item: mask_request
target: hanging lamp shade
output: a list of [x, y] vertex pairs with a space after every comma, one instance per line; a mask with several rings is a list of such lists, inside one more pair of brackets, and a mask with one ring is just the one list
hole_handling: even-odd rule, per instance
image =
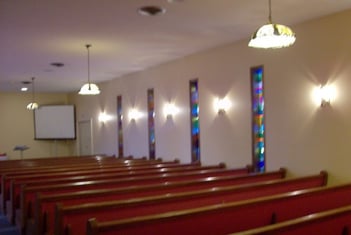
[[79, 92], [80, 95], [96, 95], [100, 94], [100, 91], [97, 85], [92, 83], [88, 83], [84, 84], [81, 88]]
[[91, 46], [92, 45], [88, 44], [86, 46], [88, 54], [88, 82], [82, 86], [79, 92], [80, 95], [96, 95], [100, 94], [100, 90], [98, 86], [95, 84], [90, 82], [90, 53], [89, 49]]
[[35, 102], [31, 102], [33, 103], [29, 103], [27, 106], [27, 109], [30, 110], [34, 110], [38, 108], [40, 106]]
[[252, 36], [250, 41], [248, 45], [250, 47], [258, 48], [271, 49], [287, 47], [293, 45], [296, 39], [295, 34], [289, 27], [284, 25], [272, 23], [271, 10], [271, 0], [269, 0], [269, 23], [262, 26], [257, 30], [255, 32]]
[[34, 83], [34, 79], [36, 78], [32, 77], [32, 83], [31, 81], [32, 85], [32, 102], [27, 105], [27, 109], [29, 110], [33, 110], [38, 109], [39, 106], [38, 103], [35, 102], [35, 96]]
[[39, 107], [38, 103], [34, 102], [29, 103], [26, 107], [28, 110], [34, 110], [39, 108]]

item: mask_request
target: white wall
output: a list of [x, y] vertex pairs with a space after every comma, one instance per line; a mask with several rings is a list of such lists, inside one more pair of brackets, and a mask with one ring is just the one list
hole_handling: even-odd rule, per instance
[[[351, 171], [347, 168], [350, 164], [351, 148], [349, 148], [351, 138], [351, 109], [348, 104], [351, 94], [347, 91], [351, 84], [351, 56], [349, 44], [351, 37], [347, 22], [351, 22], [351, 11], [341, 13], [292, 27], [297, 35], [297, 41], [293, 47], [277, 50], [260, 50], [248, 48], [246, 40], [216, 48], [120, 78], [101, 85], [102, 95], [95, 97], [79, 97], [73, 94], [70, 99], [77, 104], [78, 120], [90, 118], [94, 119], [94, 148], [96, 153], [117, 154], [116, 96], [122, 94], [124, 118], [123, 122], [125, 155], [144, 156], [148, 155], [147, 121], [146, 111], [147, 103], [146, 90], [154, 87], [156, 108], [156, 155], [166, 160], [178, 158], [183, 162], [190, 162], [189, 80], [198, 78], [200, 95], [201, 161], [205, 164], [215, 164], [223, 161], [230, 167], [238, 167], [251, 163], [251, 107], [250, 84], [250, 66], [264, 65], [266, 124], [266, 161], [268, 170], [286, 167], [290, 175], [304, 175], [326, 170], [330, 173], [330, 180], [332, 184], [351, 180]], [[331, 103], [331, 107], [321, 108], [312, 102], [311, 94], [314, 87], [327, 82], [334, 83], [338, 92], [337, 99]], [[233, 106], [224, 116], [218, 116], [213, 109], [213, 98], [227, 96], [232, 100]], [[162, 114], [163, 104], [171, 99], [177, 106], [181, 108], [181, 112], [171, 120], [166, 120]], [[130, 123], [127, 117], [128, 109], [134, 105], [145, 113], [143, 118], [134, 123]], [[114, 115], [114, 119], [104, 124], [98, 122], [97, 117], [100, 110]]]

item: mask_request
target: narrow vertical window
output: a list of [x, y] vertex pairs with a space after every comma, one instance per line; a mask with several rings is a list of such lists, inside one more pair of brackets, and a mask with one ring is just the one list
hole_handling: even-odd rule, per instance
[[122, 119], [123, 119], [122, 112], [122, 96], [120, 95], [118, 96], [117, 97], [117, 115], [118, 139], [118, 155], [119, 157], [123, 157], [124, 156], [123, 147], [123, 136]]
[[149, 143], [149, 158], [151, 159], [155, 159], [155, 149], [156, 145], [155, 136], [155, 124], [154, 120], [155, 116], [154, 101], [154, 90], [152, 89], [148, 89], [147, 92], [147, 96], [148, 116], [148, 123]]
[[264, 93], [263, 70], [263, 66], [259, 66], [251, 68], [251, 81], [252, 113], [252, 139], [253, 167], [255, 172], [265, 172], [265, 123], [264, 100]]
[[196, 79], [190, 81], [190, 108], [191, 130], [191, 161], [194, 162], [200, 162], [200, 135], [199, 114], [199, 97], [198, 84], [198, 80]]

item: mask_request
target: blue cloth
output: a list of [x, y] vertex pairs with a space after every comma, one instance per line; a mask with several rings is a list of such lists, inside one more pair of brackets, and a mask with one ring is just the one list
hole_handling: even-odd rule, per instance
[[17, 228], [13, 225], [10, 224], [7, 219], [6, 216], [2, 215], [0, 215], [0, 235], [20, 235], [20, 233]]

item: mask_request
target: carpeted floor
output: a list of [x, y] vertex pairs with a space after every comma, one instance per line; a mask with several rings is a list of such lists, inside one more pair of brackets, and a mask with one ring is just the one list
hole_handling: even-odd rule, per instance
[[10, 224], [5, 216], [0, 214], [0, 235], [18, 235], [20, 234], [16, 227]]

